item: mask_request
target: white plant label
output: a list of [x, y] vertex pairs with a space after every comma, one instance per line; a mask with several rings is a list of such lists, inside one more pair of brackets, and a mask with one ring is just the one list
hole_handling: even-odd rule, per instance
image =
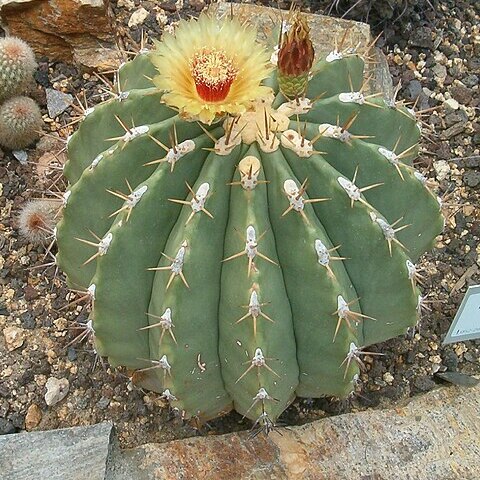
[[443, 344], [447, 344], [454, 343], [466, 340], [479, 339], [480, 337], [480, 285], [477, 285], [469, 287], [457, 313], [445, 338]]

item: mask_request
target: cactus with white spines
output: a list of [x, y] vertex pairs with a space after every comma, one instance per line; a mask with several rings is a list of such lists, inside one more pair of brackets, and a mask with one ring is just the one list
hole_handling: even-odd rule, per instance
[[[444, 226], [439, 204], [412, 166], [421, 136], [414, 116], [405, 108], [364, 92], [363, 59], [353, 51], [336, 51], [314, 64], [306, 85], [288, 77], [288, 100], [278, 88], [277, 68], [268, 68], [269, 53], [249, 44], [254, 33], [230, 19], [216, 28], [211, 17], [203, 16], [197, 21], [181, 22], [175, 37], [169, 35], [153, 52], [140, 55], [119, 70], [119, 95], [90, 111], [68, 143], [69, 160], [64, 171], [69, 182], [61, 221], [57, 226], [58, 264], [65, 272], [72, 288], [84, 290], [92, 302], [92, 332], [97, 352], [116, 366], [127, 366], [136, 384], [158, 392], [186, 416], [206, 420], [233, 409], [269, 429], [295, 396], [346, 396], [353, 390], [364, 347], [398, 335], [418, 321], [419, 274], [414, 264]], [[246, 100], [249, 73], [265, 78], [257, 96]], [[186, 79], [178, 92], [168, 86], [177, 78]], [[199, 39], [203, 30], [217, 33]]]
[[5, 101], [0, 107], [0, 145], [13, 150], [18, 150], [27, 147], [39, 138], [40, 132], [43, 125], [43, 121], [40, 109], [36, 102], [32, 98], [21, 96], [16, 96]]
[[22, 92], [33, 78], [33, 74], [37, 67], [34, 54], [30, 46], [22, 40], [16, 37], [6, 37], [0, 39], [0, 101]]
[[34, 200], [23, 205], [18, 218], [18, 227], [20, 235], [34, 245], [45, 245], [45, 242], [53, 237], [56, 220], [56, 216], [58, 212], [58, 207], [57, 202], [49, 200]]
[[16, 37], [6, 37], [0, 39], [0, 146], [15, 150], [23, 149], [38, 139], [43, 123], [41, 112], [36, 102], [30, 98], [21, 95], [33, 80], [33, 74], [37, 67], [34, 54], [30, 46], [22, 40]]

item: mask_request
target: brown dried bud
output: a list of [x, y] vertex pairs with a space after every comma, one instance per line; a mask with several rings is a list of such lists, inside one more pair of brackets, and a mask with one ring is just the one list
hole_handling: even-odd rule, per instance
[[309, 35], [310, 31], [306, 19], [299, 12], [295, 12], [293, 18], [292, 26], [283, 36], [278, 55], [278, 67], [279, 71], [282, 75], [297, 76], [308, 74], [312, 66], [314, 59], [314, 50], [312, 42]]

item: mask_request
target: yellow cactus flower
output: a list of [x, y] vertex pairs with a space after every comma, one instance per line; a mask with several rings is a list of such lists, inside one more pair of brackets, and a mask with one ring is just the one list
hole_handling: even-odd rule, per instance
[[155, 86], [166, 92], [163, 97], [165, 103], [179, 110], [180, 114], [188, 119], [197, 120], [209, 124], [216, 118], [225, 114], [237, 115], [246, 111], [252, 100], [266, 95], [271, 89], [260, 84], [270, 73], [269, 56], [264, 47], [257, 43], [255, 29], [242, 25], [238, 20], [230, 18], [219, 21], [208, 14], [201, 14], [198, 20], [180, 21], [174, 35], [165, 32], [151, 59], [159, 73], [154, 79]]

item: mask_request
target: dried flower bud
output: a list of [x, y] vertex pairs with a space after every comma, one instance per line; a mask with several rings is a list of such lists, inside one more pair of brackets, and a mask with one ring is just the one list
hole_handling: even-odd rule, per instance
[[295, 12], [293, 16], [293, 21], [289, 30], [283, 34], [283, 36], [278, 55], [278, 77], [280, 89], [285, 96], [289, 98], [293, 98], [303, 96], [306, 90], [308, 81], [308, 76], [314, 60], [314, 48], [309, 34], [310, 30], [306, 20], [299, 12]]

